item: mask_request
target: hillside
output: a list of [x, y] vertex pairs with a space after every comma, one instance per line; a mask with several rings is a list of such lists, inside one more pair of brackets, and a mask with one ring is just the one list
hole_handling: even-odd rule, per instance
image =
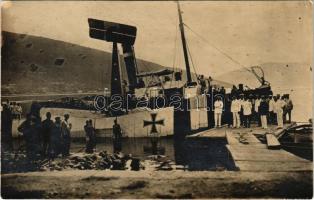
[[[312, 72], [309, 65], [300, 63], [266, 63], [260, 65], [263, 70], [265, 74], [265, 79], [271, 83], [274, 88], [279, 87], [308, 87], [312, 79]], [[218, 79], [227, 81], [234, 84], [242, 83], [251, 87], [255, 87], [259, 86], [259, 83], [253, 74], [243, 69], [240, 69], [235, 71], [229, 72], [216, 77]]]
[[[270, 82], [273, 90], [275, 94], [280, 94], [289, 93], [295, 105], [294, 114], [296, 120], [305, 121], [312, 117], [312, 100], [313, 95], [312, 90], [313, 90], [312, 85], [313, 84], [312, 79], [312, 71], [310, 65], [301, 63], [266, 63], [261, 65], [260, 65], [263, 70], [265, 74], [265, 79]], [[252, 88], [257, 87], [260, 85], [259, 83], [253, 74], [243, 69], [238, 70], [226, 73], [215, 78], [223, 80], [231, 83], [236, 84], [242, 83]]]
[[[111, 53], [88, 48], [74, 44], [64, 42], [41, 37], [7, 32], [2, 32], [3, 41], [2, 52], [1, 82], [2, 86], [2, 95], [15, 94], [28, 94], [61, 93], [66, 93], [102, 91], [104, 87], [110, 88], [111, 62]], [[137, 59], [139, 71], [148, 71], [161, 69], [164, 67], [157, 64]], [[127, 79], [125, 69], [122, 76]], [[122, 61], [122, 70], [125, 68]]]

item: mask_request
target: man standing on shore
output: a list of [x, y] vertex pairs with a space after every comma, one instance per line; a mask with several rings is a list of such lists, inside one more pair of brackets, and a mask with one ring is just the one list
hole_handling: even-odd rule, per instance
[[70, 154], [71, 135], [72, 124], [69, 121], [69, 114], [65, 114], [64, 117], [64, 119], [62, 123], [62, 132], [63, 146], [63, 150], [62, 155], [65, 156], [69, 156]]
[[12, 150], [13, 146], [12, 141], [12, 124], [13, 120], [12, 113], [8, 102], [7, 104], [3, 104], [3, 109], [1, 113], [1, 139], [2, 149], [7, 150]]
[[51, 159], [53, 159], [61, 153], [62, 147], [62, 137], [61, 139], [62, 131], [62, 126], [61, 128], [62, 123], [60, 117], [56, 117], [55, 119], [55, 123], [53, 125], [50, 136], [49, 142], [49, 155]]
[[43, 155], [47, 155], [48, 153], [48, 148], [50, 136], [52, 129], [54, 125], [53, 121], [51, 119], [51, 113], [49, 112], [46, 113], [46, 118], [42, 123], [42, 139], [43, 151]]
[[86, 145], [85, 152], [88, 153], [93, 153], [96, 145], [96, 139], [95, 130], [92, 124], [92, 120], [87, 120], [85, 125], [84, 128], [86, 135]]
[[122, 136], [122, 131], [120, 126], [117, 122], [117, 119], [114, 120], [113, 131], [113, 146], [114, 152], [118, 152], [122, 150], [122, 140], [121, 142]]
[[38, 121], [37, 117], [30, 113], [28, 114], [27, 115], [26, 120], [18, 127], [18, 131], [22, 133], [26, 143], [26, 148], [27, 158], [31, 160], [37, 159], [42, 150], [41, 148], [40, 141], [41, 127], [41, 123], [42, 122]]

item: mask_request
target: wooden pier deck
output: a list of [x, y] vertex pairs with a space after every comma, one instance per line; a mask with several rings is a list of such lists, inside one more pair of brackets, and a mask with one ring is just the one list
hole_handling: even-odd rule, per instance
[[[236, 167], [238, 167], [240, 171], [253, 171], [276, 172], [308, 171], [312, 171], [313, 165], [311, 161], [301, 158], [295, 155], [280, 148], [280, 144], [277, 144], [276, 135], [272, 135], [267, 137], [268, 138], [275, 141], [269, 141], [267, 146], [267, 143], [263, 143], [255, 136], [258, 135], [275, 134], [277, 130], [275, 126], [273, 126], [266, 130], [256, 127], [251, 128], [247, 129], [243, 128], [237, 129], [233, 129], [225, 127], [217, 129], [212, 129], [208, 130], [192, 135], [188, 136], [188, 138], [226, 138], [228, 143], [226, 146], [230, 153], [235, 163]], [[290, 126], [289, 124], [284, 126]], [[277, 148], [272, 148], [274, 146]], [[272, 144], [273, 146], [269, 145]]]

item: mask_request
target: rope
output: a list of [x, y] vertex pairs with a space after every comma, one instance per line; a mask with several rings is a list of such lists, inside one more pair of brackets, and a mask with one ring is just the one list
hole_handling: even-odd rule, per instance
[[192, 56], [189, 48], [188, 42], [185, 43], [187, 43], [187, 47], [188, 53], [190, 57], [191, 63], [194, 70], [195, 76], [196, 76], [196, 80], [198, 80], [197, 77], [197, 71], [196, 71]]
[[175, 37], [174, 53], [173, 66], [173, 72], [175, 68], [176, 57], [177, 53], [177, 40], [178, 30], [178, 26], [176, 26]]
[[222, 54], [229, 59], [238, 65], [242, 67], [248, 71], [250, 72], [252, 71], [245, 66], [236, 60], [234, 59], [226, 53], [224, 52], [220, 49], [211, 43], [206, 39], [199, 34], [197, 33], [193, 30], [186, 24], [184, 22], [184, 26], [186, 27], [193, 33], [204, 41], [209, 45], [211, 46]]

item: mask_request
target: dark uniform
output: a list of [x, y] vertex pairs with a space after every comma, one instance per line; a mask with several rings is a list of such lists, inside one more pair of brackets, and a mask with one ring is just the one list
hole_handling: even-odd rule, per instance
[[12, 113], [10, 108], [8, 104], [4, 104], [3, 107], [3, 109], [1, 113], [1, 143], [2, 149], [7, 150], [12, 150], [13, 147], [12, 142], [12, 121], [13, 123]]
[[144, 88], [145, 87], [145, 83], [142, 78], [140, 78], [138, 84], [138, 88]]
[[26, 149], [27, 157], [30, 159], [35, 159], [41, 152], [40, 138], [41, 130], [41, 125], [38, 120], [34, 116], [30, 115], [28, 115], [27, 119], [18, 127], [18, 131], [22, 133], [26, 143]]
[[61, 121], [60, 117], [56, 117], [56, 121], [53, 125], [50, 133], [49, 146], [49, 154], [50, 158], [54, 158], [61, 153], [62, 147], [62, 137], [61, 139], [62, 132]]
[[201, 75], [199, 80], [201, 87], [201, 94], [205, 94], [204, 93], [206, 89], [206, 82], [203, 75]]
[[47, 119], [45, 119], [42, 123], [42, 137], [43, 153], [45, 155], [47, 155], [48, 151], [48, 148], [51, 132], [54, 125], [54, 122], [50, 119], [51, 115], [50, 113], [48, 114], [47, 112], [46, 117], [47, 115]]
[[115, 119], [115, 124], [113, 126], [113, 135], [114, 139], [113, 144], [114, 142], [113, 146], [114, 152], [118, 152], [122, 150], [122, 133], [120, 125], [118, 124], [116, 120]]
[[179, 72], [175, 72], [175, 81], [181, 81], [182, 79], [182, 72], [181, 71]]
[[90, 120], [91, 121], [86, 121], [86, 126], [85, 124], [84, 128], [86, 135], [86, 147], [85, 152], [88, 153], [93, 153], [94, 151], [95, 146], [96, 148], [96, 136], [94, 127], [92, 125], [92, 121]]
[[232, 120], [231, 104], [232, 101], [230, 96], [228, 95], [229, 96], [224, 96], [226, 97], [225, 100], [225, 112], [223, 114], [222, 118], [223, 124], [227, 124], [229, 128], [231, 126], [232, 126], [233, 121]]

